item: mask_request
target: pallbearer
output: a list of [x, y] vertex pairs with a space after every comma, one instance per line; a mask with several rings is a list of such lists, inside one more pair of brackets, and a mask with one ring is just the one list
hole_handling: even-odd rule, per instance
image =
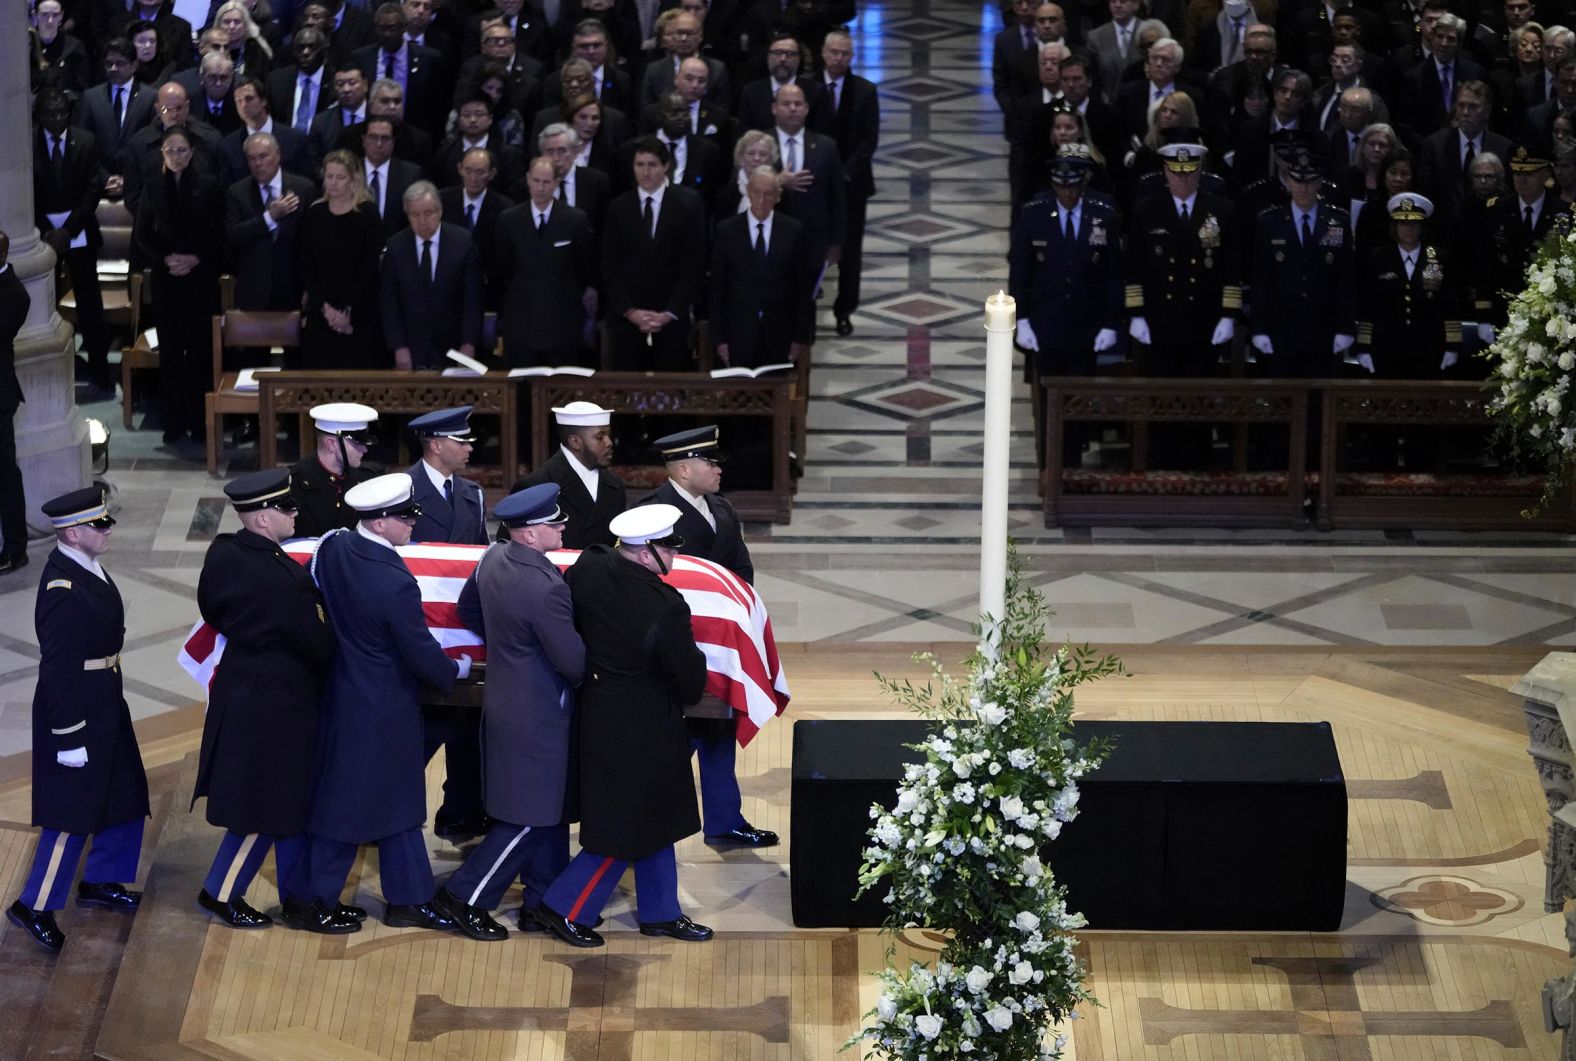
[[[207, 796], [206, 820], [227, 830], [198, 898], [199, 905], [233, 928], [264, 928], [273, 920], [246, 903], [245, 892], [272, 846], [282, 890], [303, 845], [318, 735], [319, 701], [336, 645], [319, 594], [307, 570], [281, 550], [279, 543], [294, 536], [297, 509], [288, 469], [271, 469], [244, 476], [224, 486], [243, 527], [237, 533], [217, 535], [206, 556], [198, 587], [198, 603], [203, 619], [227, 640], [211, 686], [193, 800]], [[347, 909], [297, 915], [318, 931], [349, 931], [356, 917]], [[286, 907], [310, 906], [310, 898], [283, 896]]]
[[613, 545], [614, 538], [608, 529], [609, 521], [626, 509], [626, 486], [611, 470], [614, 447], [609, 425], [612, 411], [587, 401], [575, 401], [552, 409], [558, 429], [559, 450], [534, 471], [514, 484], [514, 491], [550, 482], [560, 486], [559, 503], [569, 520], [564, 529], [563, 548], [582, 549], [594, 544]]
[[122, 685], [120, 658], [124, 634], [124, 609], [118, 590], [100, 563], [116, 521], [109, 515], [102, 487], [94, 486], [60, 496], [41, 506], [54, 528], [56, 543], [42, 574], [35, 609], [35, 629], [40, 648], [39, 676], [33, 703], [32, 767], [33, 823], [42, 829], [34, 860], [19, 899], [8, 909], [7, 917], [46, 949], [58, 953], [66, 941], [52, 914], [63, 907], [85, 845], [92, 840], [76, 899], [78, 905], [135, 911], [142, 895], [124, 886], [136, 876], [144, 822], [150, 811], [146, 778]]
[[375, 441], [374, 425], [378, 418], [376, 410], [358, 403], [328, 403], [309, 410], [314, 423], [315, 449], [291, 467], [294, 496], [299, 507], [295, 534], [300, 537], [318, 537], [336, 528], [354, 526], [358, 516], [345, 500], [348, 490], [372, 477], [361, 466], [368, 450]]

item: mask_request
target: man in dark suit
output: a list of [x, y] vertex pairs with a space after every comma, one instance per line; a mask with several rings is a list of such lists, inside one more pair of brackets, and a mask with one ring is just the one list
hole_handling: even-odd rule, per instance
[[[717, 146], [710, 139], [689, 133], [689, 112], [684, 100], [676, 91], [664, 95], [658, 105], [663, 120], [652, 136], [668, 148], [671, 159], [669, 178], [673, 184], [693, 189], [706, 201], [727, 177], [728, 161]], [[626, 191], [633, 187], [633, 164], [636, 146], [648, 137], [638, 137], [625, 142], [619, 149], [614, 176], [614, 188], [618, 191]]]
[[[1012, 0], [1013, 21], [996, 34], [993, 42], [992, 59], [992, 73], [993, 93], [1000, 110], [1005, 113], [1009, 104], [1015, 97], [1013, 90], [1013, 72], [1021, 56], [1032, 53], [1037, 47], [1034, 26], [1037, 0]], [[1116, 0], [1120, 3], [1132, 3], [1136, 11], [1137, 3], [1133, 0]]]
[[233, 101], [243, 123], [241, 128], [227, 135], [221, 143], [223, 178], [227, 184], [246, 176], [248, 168], [243, 145], [251, 135], [261, 132], [272, 136], [278, 148], [283, 169], [295, 175], [310, 178], [315, 175], [317, 166], [307, 137], [288, 126], [274, 121], [269, 110], [262, 82], [254, 78], [248, 78], [238, 83], [232, 94]]
[[772, 128], [774, 120], [773, 107], [778, 92], [788, 85], [797, 83], [807, 104], [807, 125], [817, 131], [825, 131], [829, 126], [831, 118], [824, 99], [825, 90], [823, 84], [815, 78], [798, 76], [800, 56], [797, 40], [790, 35], [781, 35], [772, 40], [768, 53], [770, 75], [752, 81], [743, 86], [738, 106], [739, 130], [756, 129], [766, 131]]
[[334, 106], [336, 101], [334, 89], [334, 72], [326, 64], [328, 42], [326, 36], [316, 29], [304, 28], [296, 32], [291, 47], [295, 63], [272, 71], [267, 76], [266, 93], [271, 113], [278, 114], [290, 123], [290, 127], [305, 137], [310, 135], [314, 119]]
[[[604, 105], [629, 113], [638, 109], [639, 101], [635, 95], [629, 74], [610, 63], [607, 28], [597, 18], [585, 18], [575, 25], [571, 55], [586, 62], [592, 69], [591, 93]], [[543, 106], [561, 106], [565, 99], [561, 75], [555, 71], [542, 81], [541, 100]]]
[[339, 147], [347, 129], [361, 125], [367, 118], [368, 81], [359, 68], [352, 68], [335, 71], [332, 77], [335, 97], [332, 105], [312, 119], [310, 137], [315, 157], [320, 159]]
[[[552, 163], [558, 184], [556, 197], [561, 203], [575, 208], [584, 214], [594, 237], [603, 231], [606, 212], [612, 196], [612, 181], [607, 174], [595, 168], [577, 166], [575, 161], [581, 146], [578, 136], [570, 126], [558, 122], [544, 128], [537, 141], [541, 155]], [[517, 203], [532, 198], [528, 180], [523, 178], [510, 187], [510, 195]]]
[[1543, 68], [1518, 78], [1516, 82], [1516, 103], [1519, 110], [1524, 114], [1549, 99], [1555, 94], [1555, 82], [1558, 66], [1566, 58], [1576, 52], [1576, 32], [1568, 28], [1551, 26], [1545, 31], [1542, 47]]
[[879, 141], [880, 114], [876, 84], [851, 72], [854, 50], [853, 37], [839, 29], [828, 34], [822, 47], [823, 71], [832, 123], [831, 127], [842, 163], [845, 197], [845, 224], [839, 264], [838, 288], [833, 307], [837, 335], [852, 335], [851, 316], [859, 306], [863, 243], [868, 201], [874, 195], [873, 157]]
[[440, 194], [444, 223], [463, 226], [470, 234], [478, 255], [483, 276], [483, 312], [497, 310], [501, 294], [496, 255], [498, 220], [503, 212], [515, 205], [514, 201], [491, 187], [497, 175], [491, 152], [474, 148], [463, 156], [457, 168], [459, 179], [458, 186], [441, 189]]
[[731, 84], [726, 66], [719, 59], [699, 54], [704, 32], [700, 23], [690, 12], [679, 11], [670, 15], [666, 13], [659, 19], [659, 43], [667, 52], [647, 64], [641, 83], [640, 101], [643, 105], [655, 102], [663, 93], [672, 90], [684, 59], [699, 58], [706, 63], [709, 73], [706, 94], [708, 99], [723, 105], [731, 98]]
[[1560, 63], [1556, 72], [1553, 96], [1527, 111], [1519, 134], [1521, 138], [1539, 141], [1543, 149], [1552, 150], [1555, 146], [1550, 135], [1556, 114], [1576, 112], [1576, 56], [1567, 56]]
[[717, 223], [712, 255], [710, 302], [711, 334], [721, 363], [751, 368], [805, 357], [814, 332], [813, 284], [823, 262], [811, 258], [803, 223], [775, 209], [782, 195], [776, 174], [763, 167], [748, 175], [749, 209]]
[[350, 62], [362, 70], [370, 81], [392, 80], [401, 86], [406, 118], [423, 129], [436, 127], [441, 121], [447, 100], [443, 94], [442, 55], [431, 48], [410, 43], [405, 37], [406, 17], [398, 3], [386, 2], [379, 5], [373, 17], [378, 43], [362, 47], [351, 53]]
[[[414, 163], [424, 171], [431, 161], [433, 148], [432, 136], [412, 122], [411, 115], [405, 104], [405, 92], [398, 82], [390, 79], [380, 79], [372, 84], [368, 97], [367, 112], [369, 117], [385, 117], [395, 122], [394, 157]], [[361, 137], [361, 126], [350, 126], [342, 131], [339, 146], [356, 151]]]
[[543, 64], [537, 58], [519, 53], [513, 33], [504, 24], [493, 22], [481, 30], [480, 53], [463, 60], [455, 82], [460, 86], [473, 85], [480, 70], [485, 66], [499, 66], [505, 71], [504, 96], [510, 108], [523, 116], [532, 114], [539, 108], [540, 82], [544, 71]]
[[381, 287], [381, 317], [385, 341], [391, 350], [396, 370], [430, 370], [444, 367], [446, 351], [453, 349], [474, 357], [480, 338], [482, 318], [482, 287], [480, 262], [469, 232], [463, 226], [441, 223], [442, 209], [437, 188], [428, 181], [415, 181], [402, 194], [402, 207], [410, 226], [391, 237], [384, 253]]
[[[687, 127], [690, 134], [705, 137], [722, 151], [725, 161], [730, 159], [735, 138], [733, 121], [724, 105], [706, 97], [706, 88], [709, 78], [709, 70], [704, 61], [698, 58], [684, 59], [674, 82], [674, 90], [684, 99], [687, 115]], [[659, 101], [644, 105], [639, 116], [639, 128], [642, 133], [655, 133], [664, 126], [663, 106]]]
[[[1517, 145], [1506, 160], [1515, 193], [1489, 200], [1483, 222], [1484, 228], [1472, 255], [1475, 266], [1476, 319], [1496, 330], [1506, 322], [1510, 301], [1524, 288], [1526, 272], [1540, 242], [1566, 208], [1557, 195], [1546, 186], [1552, 174], [1552, 162], [1540, 145], [1524, 142]], [[1486, 342], [1491, 336], [1479, 333]]]
[[582, 400], [552, 409], [558, 429], [559, 449], [544, 464], [514, 484], [512, 493], [550, 481], [560, 487], [559, 502], [569, 520], [563, 538], [563, 548], [584, 549], [594, 545], [612, 546], [615, 540], [608, 528], [611, 520], [626, 509], [626, 485], [610, 470], [615, 452], [609, 426], [612, 411]]
[[301, 309], [302, 285], [297, 259], [297, 237], [306, 206], [315, 198], [315, 187], [308, 178], [282, 170], [278, 143], [271, 134], [259, 133], [248, 138], [245, 149], [249, 175], [230, 184], [226, 197], [226, 238], [234, 281], [235, 308], [248, 311], [288, 311]]
[[9, 237], [0, 231], [0, 574], [12, 572], [28, 564], [27, 547], [28, 534], [23, 480], [17, 463], [13, 419], [18, 406], [24, 400], [15, 371], [15, 339], [25, 322], [30, 306], [30, 298], [22, 282], [8, 262]]
[[1013, 216], [1024, 201], [1031, 196], [1047, 158], [1054, 150], [1049, 137], [1055, 111], [1065, 108], [1060, 85], [1061, 63], [1071, 56], [1065, 44], [1054, 42], [1044, 46], [1039, 53], [1040, 82], [1037, 87], [1012, 101], [1004, 119], [1003, 132], [1010, 145], [1008, 161], [1009, 193]]
[[210, 125], [189, 119], [189, 97], [181, 86], [168, 82], [159, 88], [153, 121], [133, 135], [127, 146], [123, 160], [124, 166], [123, 203], [135, 215], [144, 184], [158, 178], [163, 165], [160, 147], [164, 131], [177, 126], [184, 128], [191, 138], [193, 156], [190, 166], [217, 179], [221, 171], [221, 139]]
[[518, 54], [532, 57], [544, 62], [551, 60], [551, 42], [547, 20], [540, 0], [497, 0], [492, 6], [468, 17], [461, 43], [461, 56], [467, 59], [479, 53], [482, 33], [487, 25], [500, 24], [509, 30], [515, 41]]
[[197, 61], [192, 46], [194, 31], [190, 22], [174, 13], [174, 5], [163, 0], [136, 0], [131, 9], [124, 8], [105, 20], [102, 35], [93, 34], [95, 41], [121, 38], [129, 40], [145, 22], [155, 23], [161, 44], [169, 51], [165, 58], [179, 70], [194, 65]]
[[137, 67], [134, 50], [128, 42], [122, 39], [109, 42], [105, 47], [103, 66], [107, 81], [91, 87], [77, 99], [74, 124], [93, 135], [99, 147], [101, 164], [108, 175], [105, 195], [118, 196], [123, 188], [124, 153], [132, 137], [152, 120], [155, 92], [134, 77]]
[[838, 262], [846, 230], [846, 182], [836, 142], [830, 137], [804, 128], [808, 110], [803, 93], [795, 83], [780, 87], [773, 102], [774, 131], [782, 157], [783, 211], [799, 220], [804, 227], [804, 244], [809, 266], [814, 272], [811, 288], [812, 295], [825, 268]]
[[1511, 152], [1511, 140], [1486, 128], [1492, 109], [1492, 92], [1484, 82], [1462, 82], [1456, 86], [1453, 110], [1453, 128], [1442, 129], [1426, 138], [1417, 154], [1418, 186], [1431, 202], [1432, 210], [1442, 221], [1453, 223], [1465, 196], [1471, 193], [1468, 184], [1471, 163], [1481, 154], [1491, 153], [1504, 162]]
[[1374, 92], [1366, 87], [1346, 89], [1335, 102], [1336, 124], [1326, 132], [1327, 142], [1326, 154], [1332, 174], [1339, 175], [1358, 163], [1362, 131], [1376, 120]]
[[584, 212], [555, 200], [559, 182], [551, 160], [539, 157], [529, 166], [526, 181], [530, 200], [507, 210], [499, 220], [498, 253], [500, 276], [505, 288], [500, 328], [506, 357], [511, 367], [579, 363], [585, 359], [581, 352], [586, 291], [594, 279], [595, 247], [592, 232]]
[[1256, 118], [1251, 118], [1239, 125], [1234, 140], [1235, 155], [1232, 161], [1232, 186], [1238, 192], [1253, 182], [1267, 177], [1272, 169], [1271, 146], [1273, 138], [1284, 130], [1301, 130], [1308, 133], [1313, 123], [1307, 106], [1312, 87], [1311, 80], [1303, 71], [1287, 68], [1278, 73], [1274, 82], [1271, 110]]
[[113, 397], [114, 389], [107, 361], [109, 339], [95, 259], [102, 241], [95, 214], [105, 180], [95, 139], [90, 133], [70, 126], [71, 104], [64, 92], [53, 88], [41, 89], [34, 108], [39, 125], [33, 142], [32, 167], [35, 224], [69, 277], [77, 306], [76, 323], [88, 361], [88, 382], [99, 397]]
[[1463, 82], [1486, 80], [1486, 71], [1474, 61], [1459, 54], [1461, 37], [1465, 34], [1465, 22], [1457, 16], [1445, 11], [1435, 22], [1432, 34], [1431, 55], [1408, 70], [1400, 81], [1398, 115], [1401, 135], [1410, 145], [1415, 145], [1432, 133], [1446, 126], [1450, 118], [1455, 86]]
[[1215, 143], [1229, 146], [1233, 141], [1237, 127], [1253, 115], [1253, 102], [1269, 103], [1272, 98], [1275, 79], [1285, 67], [1279, 63], [1275, 32], [1272, 27], [1258, 22], [1245, 29], [1241, 59], [1217, 70], [1210, 76], [1207, 85], [1210, 118], [1208, 124], [1201, 122]]
[[[672, 504], [680, 514], [675, 528], [683, 537], [682, 554], [702, 557], [724, 566], [747, 583], [753, 583], [753, 563], [742, 535], [739, 518], [728, 501], [719, 495], [722, 473], [718, 426], [709, 425], [658, 438], [654, 443], [664, 462], [669, 479], [637, 504]], [[754, 827], [744, 818], [736, 774], [736, 718], [686, 718], [691, 747], [699, 761], [703, 830], [707, 842], [756, 847], [774, 846], [778, 841], [776, 833]]]
[[442, 189], [458, 183], [458, 168], [463, 154], [474, 149], [485, 149], [491, 154], [504, 187], [512, 185], [524, 168], [520, 152], [507, 144], [501, 132], [493, 127], [493, 102], [484, 92], [477, 91], [463, 95], [457, 102], [455, 133], [440, 145], [428, 170], [430, 179]]
[[1151, 115], [1165, 96], [1175, 91], [1184, 91], [1192, 98], [1199, 112], [1200, 123], [1207, 126], [1210, 101], [1206, 85], [1193, 71], [1184, 69], [1182, 63], [1184, 53], [1180, 44], [1171, 38], [1162, 38], [1151, 44], [1144, 63], [1144, 78], [1121, 85], [1117, 92], [1115, 105], [1122, 124], [1124, 138], [1131, 142], [1141, 142], [1148, 133]]
[[1288, 64], [1301, 68], [1307, 68], [1314, 57], [1327, 54], [1336, 42], [1334, 18], [1346, 18], [1356, 20], [1360, 40], [1379, 41], [1384, 40], [1384, 26], [1379, 16], [1366, 8], [1351, 6], [1348, 0], [1340, 0], [1332, 18], [1331, 10], [1322, 0], [1296, 12], [1282, 38], [1281, 55]]
[[215, 52], [205, 56], [200, 65], [200, 91], [193, 96], [192, 116], [194, 120], [203, 122], [212, 127], [221, 139], [243, 126], [231, 96], [235, 84], [234, 65], [227, 54]]
[[635, 188], [612, 200], [602, 240], [602, 269], [607, 315], [607, 327], [613, 369], [623, 371], [683, 371], [693, 368], [690, 343], [694, 307], [704, 304], [706, 256], [706, 209], [700, 195], [689, 188], [668, 183], [671, 156], [666, 145], [652, 136], [635, 141], [631, 159]]
[[375, 209], [383, 221], [385, 232], [391, 235], [407, 225], [402, 206], [404, 192], [421, 178], [421, 171], [413, 162], [393, 157], [396, 124], [391, 119], [375, 116], [361, 126], [361, 136], [364, 178]]

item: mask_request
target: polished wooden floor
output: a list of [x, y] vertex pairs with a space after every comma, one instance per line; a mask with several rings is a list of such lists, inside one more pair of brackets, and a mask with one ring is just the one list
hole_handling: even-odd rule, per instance
[[[1542, 653], [1523, 649], [1245, 650], [1194, 648], [1124, 650], [1131, 676], [1088, 688], [1080, 698], [1081, 718], [1331, 721], [1351, 794], [1347, 909], [1340, 933], [1250, 935], [1086, 933], [1082, 945], [1101, 1004], [1069, 1027], [1078, 1059], [1311, 1059], [1554, 1058], [1558, 1041], [1542, 1031], [1538, 992], [1544, 980], [1568, 967], [1560, 917], [1542, 912], [1544, 804], [1528, 757], [1518, 702], [1505, 691]], [[680, 880], [688, 912], [720, 930], [707, 946], [650, 940], [635, 933], [627, 880], [609, 915], [607, 949], [584, 953], [529, 935], [490, 945], [374, 923], [355, 937], [329, 939], [279, 929], [241, 934], [213, 926], [192, 902], [218, 836], [198, 814], [186, 813], [201, 715], [196, 707], [139, 726], [156, 796], [142, 870], [149, 898], [136, 918], [68, 910], [60, 918], [71, 938], [65, 955], [51, 960], [8, 925], [0, 928], [0, 1057], [295, 1059], [552, 1059], [634, 1061], [833, 1058], [873, 999], [869, 971], [881, 964], [886, 940], [872, 932], [794, 930], [788, 915], [787, 850], [720, 853], [692, 840], [680, 847]], [[903, 648], [788, 648], [784, 651], [795, 696], [788, 720], [768, 728], [739, 761], [748, 817], [786, 834], [791, 719], [890, 716], [870, 673], [917, 673]], [[0, 759], [0, 888], [14, 896], [31, 852], [26, 761]], [[376, 859], [362, 859], [351, 878], [355, 893], [377, 909]], [[270, 864], [249, 895], [263, 909], [277, 903]], [[923, 931], [905, 936], [901, 953], [933, 953], [937, 941]], [[434, 840], [435, 869], [451, 870], [463, 853]], [[1275, 879], [1246, 882], [1273, 891]]]

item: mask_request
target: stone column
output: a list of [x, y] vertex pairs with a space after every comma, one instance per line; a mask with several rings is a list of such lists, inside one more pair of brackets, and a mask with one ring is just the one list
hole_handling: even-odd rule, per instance
[[30, 86], [28, 70], [26, 3], [0, 3], [0, 142], [9, 146], [0, 156], [0, 227], [10, 238], [9, 264], [23, 281], [32, 302], [28, 318], [15, 343], [16, 370], [24, 400], [14, 418], [17, 454], [25, 485], [29, 525], [40, 535], [50, 526], [39, 509], [43, 501], [89, 482], [90, 450], [85, 419], [75, 405], [74, 338], [72, 329], [57, 313], [53, 266], [56, 256], [41, 240], [34, 223]]

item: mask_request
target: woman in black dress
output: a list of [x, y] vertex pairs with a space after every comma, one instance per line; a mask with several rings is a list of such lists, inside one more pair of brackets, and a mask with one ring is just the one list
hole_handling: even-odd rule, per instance
[[215, 179], [192, 166], [192, 144], [184, 128], [174, 127], [163, 134], [161, 179], [148, 182], [139, 203], [133, 238], [152, 266], [152, 301], [160, 355], [160, 409], [165, 443], [175, 443], [188, 436], [197, 443], [206, 440], [203, 397], [212, 387], [211, 317], [219, 311], [218, 279], [224, 234], [221, 188]]
[[327, 155], [324, 164], [324, 197], [310, 205], [302, 221], [299, 241], [300, 265], [305, 291], [303, 340], [297, 363], [289, 367], [319, 369], [362, 369], [387, 367], [380, 352], [378, 281], [379, 258], [385, 239], [355, 155], [340, 149]]

